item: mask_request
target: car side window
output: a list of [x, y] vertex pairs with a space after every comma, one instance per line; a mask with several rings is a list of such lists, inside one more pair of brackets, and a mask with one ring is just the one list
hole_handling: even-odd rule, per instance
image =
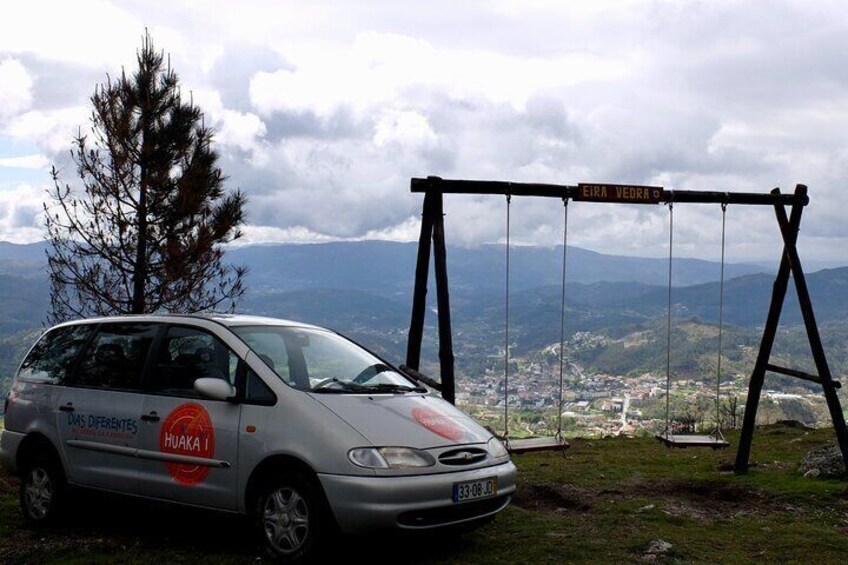
[[158, 329], [158, 324], [142, 323], [121, 323], [119, 324], [105, 324], [100, 326], [73, 375], [69, 380], [71, 385], [122, 390], [140, 390], [142, 376], [149, 351]]
[[280, 336], [273, 332], [265, 332], [258, 330], [250, 333], [246, 338], [246, 342], [257, 354], [266, 365], [273, 370], [287, 383], [292, 384], [290, 365], [290, 360], [286, 344]]
[[251, 369], [247, 367], [246, 382], [246, 387], [244, 399], [245, 403], [250, 404], [254, 404], [266, 406], [270, 406], [276, 404], [276, 396], [267, 384]]
[[178, 326], [171, 326], [168, 331], [157, 353], [153, 370], [150, 377], [149, 392], [179, 396], [198, 397], [194, 389], [194, 381], [200, 378], [217, 378], [225, 380], [231, 384], [235, 385], [238, 362], [238, 358], [220, 339], [202, 329]]
[[31, 350], [23, 362], [17, 377], [22, 381], [62, 385], [80, 349], [88, 339], [94, 329], [94, 325], [63, 326], [52, 330], [42, 336]]

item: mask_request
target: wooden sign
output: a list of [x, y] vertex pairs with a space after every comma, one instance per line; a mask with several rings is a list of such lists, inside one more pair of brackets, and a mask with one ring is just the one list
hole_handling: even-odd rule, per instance
[[664, 188], [653, 186], [587, 183], [579, 183], [577, 192], [573, 199], [583, 201], [612, 202], [656, 204], [662, 202]]

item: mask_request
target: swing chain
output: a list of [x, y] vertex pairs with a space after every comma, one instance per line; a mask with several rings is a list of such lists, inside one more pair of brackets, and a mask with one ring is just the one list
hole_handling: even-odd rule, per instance
[[671, 340], [672, 318], [672, 279], [673, 257], [673, 191], [668, 202], [669, 218], [669, 247], [668, 270], [668, 287], [667, 310], [667, 331], [666, 364], [666, 425], [664, 433], [669, 437], [673, 434], [670, 417], [670, 392], [671, 373], [670, 362]]
[[505, 317], [504, 334], [505, 344], [504, 355], [504, 429], [503, 438], [509, 450], [509, 386], [509, 310], [510, 254], [510, 220], [511, 194], [506, 193], [506, 224], [505, 257]]
[[560, 341], [559, 374], [559, 389], [557, 423], [557, 430], [555, 437], [558, 441], [562, 442], [563, 438], [562, 425], [563, 399], [565, 346], [565, 310], [566, 288], [567, 242], [568, 220], [568, 208], [569, 198], [566, 196], [562, 198], [564, 207], [563, 240], [562, 273], [561, 297]]
[[721, 412], [720, 408], [721, 392], [721, 376], [723, 345], [723, 322], [724, 300], [725, 268], [726, 228], [727, 194], [726, 199], [721, 203], [722, 217], [721, 240], [720, 294], [719, 301], [719, 314], [718, 349], [715, 404], [716, 408], [716, 418], [715, 429], [712, 435], [717, 439], [724, 440], [723, 434], [721, 428]]

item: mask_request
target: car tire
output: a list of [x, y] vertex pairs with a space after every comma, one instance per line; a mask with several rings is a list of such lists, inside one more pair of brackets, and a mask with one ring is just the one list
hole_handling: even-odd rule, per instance
[[29, 527], [42, 527], [55, 523], [63, 507], [66, 488], [66, 479], [60, 463], [54, 454], [38, 453], [23, 466], [19, 494], [20, 504], [25, 522]]
[[264, 482], [258, 493], [254, 508], [254, 526], [264, 553], [278, 562], [287, 563], [303, 563], [313, 558], [320, 546], [317, 541], [323, 536], [326, 525], [326, 520], [314, 482], [299, 473], [288, 473], [276, 476]]

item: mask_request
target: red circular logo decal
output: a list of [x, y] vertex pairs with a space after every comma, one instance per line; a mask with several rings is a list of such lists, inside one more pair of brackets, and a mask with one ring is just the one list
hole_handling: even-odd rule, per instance
[[412, 412], [413, 418], [420, 424], [432, 432], [452, 441], [457, 441], [463, 438], [464, 433], [463, 429], [450, 418], [431, 409], [425, 408], [415, 408]]
[[[199, 404], [190, 403], [180, 405], [171, 412], [165, 420], [160, 430], [159, 441], [160, 452], [206, 458], [213, 458], [215, 445], [214, 432], [211, 420], [206, 410]], [[188, 486], [200, 483], [207, 477], [210, 467], [201, 465], [172, 463], [165, 463], [170, 474], [176, 482]]]

